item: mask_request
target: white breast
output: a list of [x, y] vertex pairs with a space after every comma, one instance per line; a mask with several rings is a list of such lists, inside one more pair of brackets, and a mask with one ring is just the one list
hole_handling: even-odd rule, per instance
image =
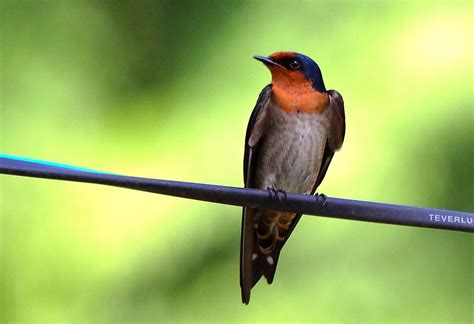
[[324, 114], [316, 114], [298, 113], [288, 114], [281, 111], [277, 106], [266, 106], [270, 109], [268, 116], [266, 135], [259, 152], [259, 159], [257, 163], [256, 182], [257, 187], [264, 189], [269, 187], [297, 193], [310, 193], [316, 181], [325, 147], [327, 136], [327, 123]]

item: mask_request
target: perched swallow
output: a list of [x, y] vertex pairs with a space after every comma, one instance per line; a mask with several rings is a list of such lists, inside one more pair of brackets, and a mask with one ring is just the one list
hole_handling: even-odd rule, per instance
[[[280, 52], [267, 56], [253, 57], [265, 64], [272, 74], [272, 82], [262, 90], [250, 118], [245, 138], [244, 173], [245, 187], [270, 190], [275, 192], [280, 191], [304, 194], [314, 194], [324, 177], [335, 152], [342, 146], [345, 133], [345, 117], [343, 99], [337, 90], [326, 90], [319, 67], [310, 57], [293, 52]], [[240, 283], [243, 303], [249, 304], [251, 289], [263, 275], [270, 285], [273, 281], [280, 252], [302, 214], [244, 208], [242, 222]]]

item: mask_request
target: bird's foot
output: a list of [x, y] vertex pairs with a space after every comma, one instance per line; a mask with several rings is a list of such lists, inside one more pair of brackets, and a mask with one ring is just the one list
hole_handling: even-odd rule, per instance
[[321, 198], [322, 200], [321, 207], [325, 207], [327, 203], [327, 196], [324, 194], [320, 194], [316, 193], [315, 195], [318, 201], [318, 203]]
[[271, 187], [268, 187], [267, 190], [269, 192], [270, 198], [275, 198], [279, 200], [281, 202], [287, 199], [287, 194], [285, 190], [279, 189], [275, 189]]
[[[278, 198], [280, 202], [283, 201], [285, 201], [287, 198], [287, 194], [285, 190], [279, 189], [277, 191]], [[283, 197], [283, 198], [281, 197], [282, 195]]]

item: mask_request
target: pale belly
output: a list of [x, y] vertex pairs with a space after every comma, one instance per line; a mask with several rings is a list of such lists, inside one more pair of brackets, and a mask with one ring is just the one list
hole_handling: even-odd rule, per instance
[[259, 151], [255, 182], [256, 187], [262, 189], [270, 188], [279, 189], [295, 193], [310, 193], [314, 187], [320, 168], [327, 138], [327, 125], [323, 115], [309, 114], [304, 113], [288, 115], [280, 112], [276, 109], [272, 114], [266, 136]]

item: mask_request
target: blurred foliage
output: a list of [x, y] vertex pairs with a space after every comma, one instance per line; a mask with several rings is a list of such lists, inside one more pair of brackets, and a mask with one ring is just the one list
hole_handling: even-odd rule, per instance
[[[473, 211], [473, 124], [473, 5], [471, 1], [247, 1], [2, 1], [0, 10], [1, 152], [132, 175], [242, 186], [241, 167], [245, 126], [259, 92], [271, 79], [267, 70], [250, 56], [291, 49], [312, 56], [321, 66], [327, 87], [339, 89], [346, 101], [347, 130], [345, 146], [336, 156], [320, 190], [330, 196], [451, 209]], [[274, 284], [267, 286], [263, 281], [255, 287], [249, 307], [241, 306], [238, 274], [241, 209], [99, 186], [2, 176], [0, 210], [0, 322], [233, 321], [414, 321], [473, 322], [474, 287], [473, 236], [464, 233], [304, 217], [283, 251]]]

